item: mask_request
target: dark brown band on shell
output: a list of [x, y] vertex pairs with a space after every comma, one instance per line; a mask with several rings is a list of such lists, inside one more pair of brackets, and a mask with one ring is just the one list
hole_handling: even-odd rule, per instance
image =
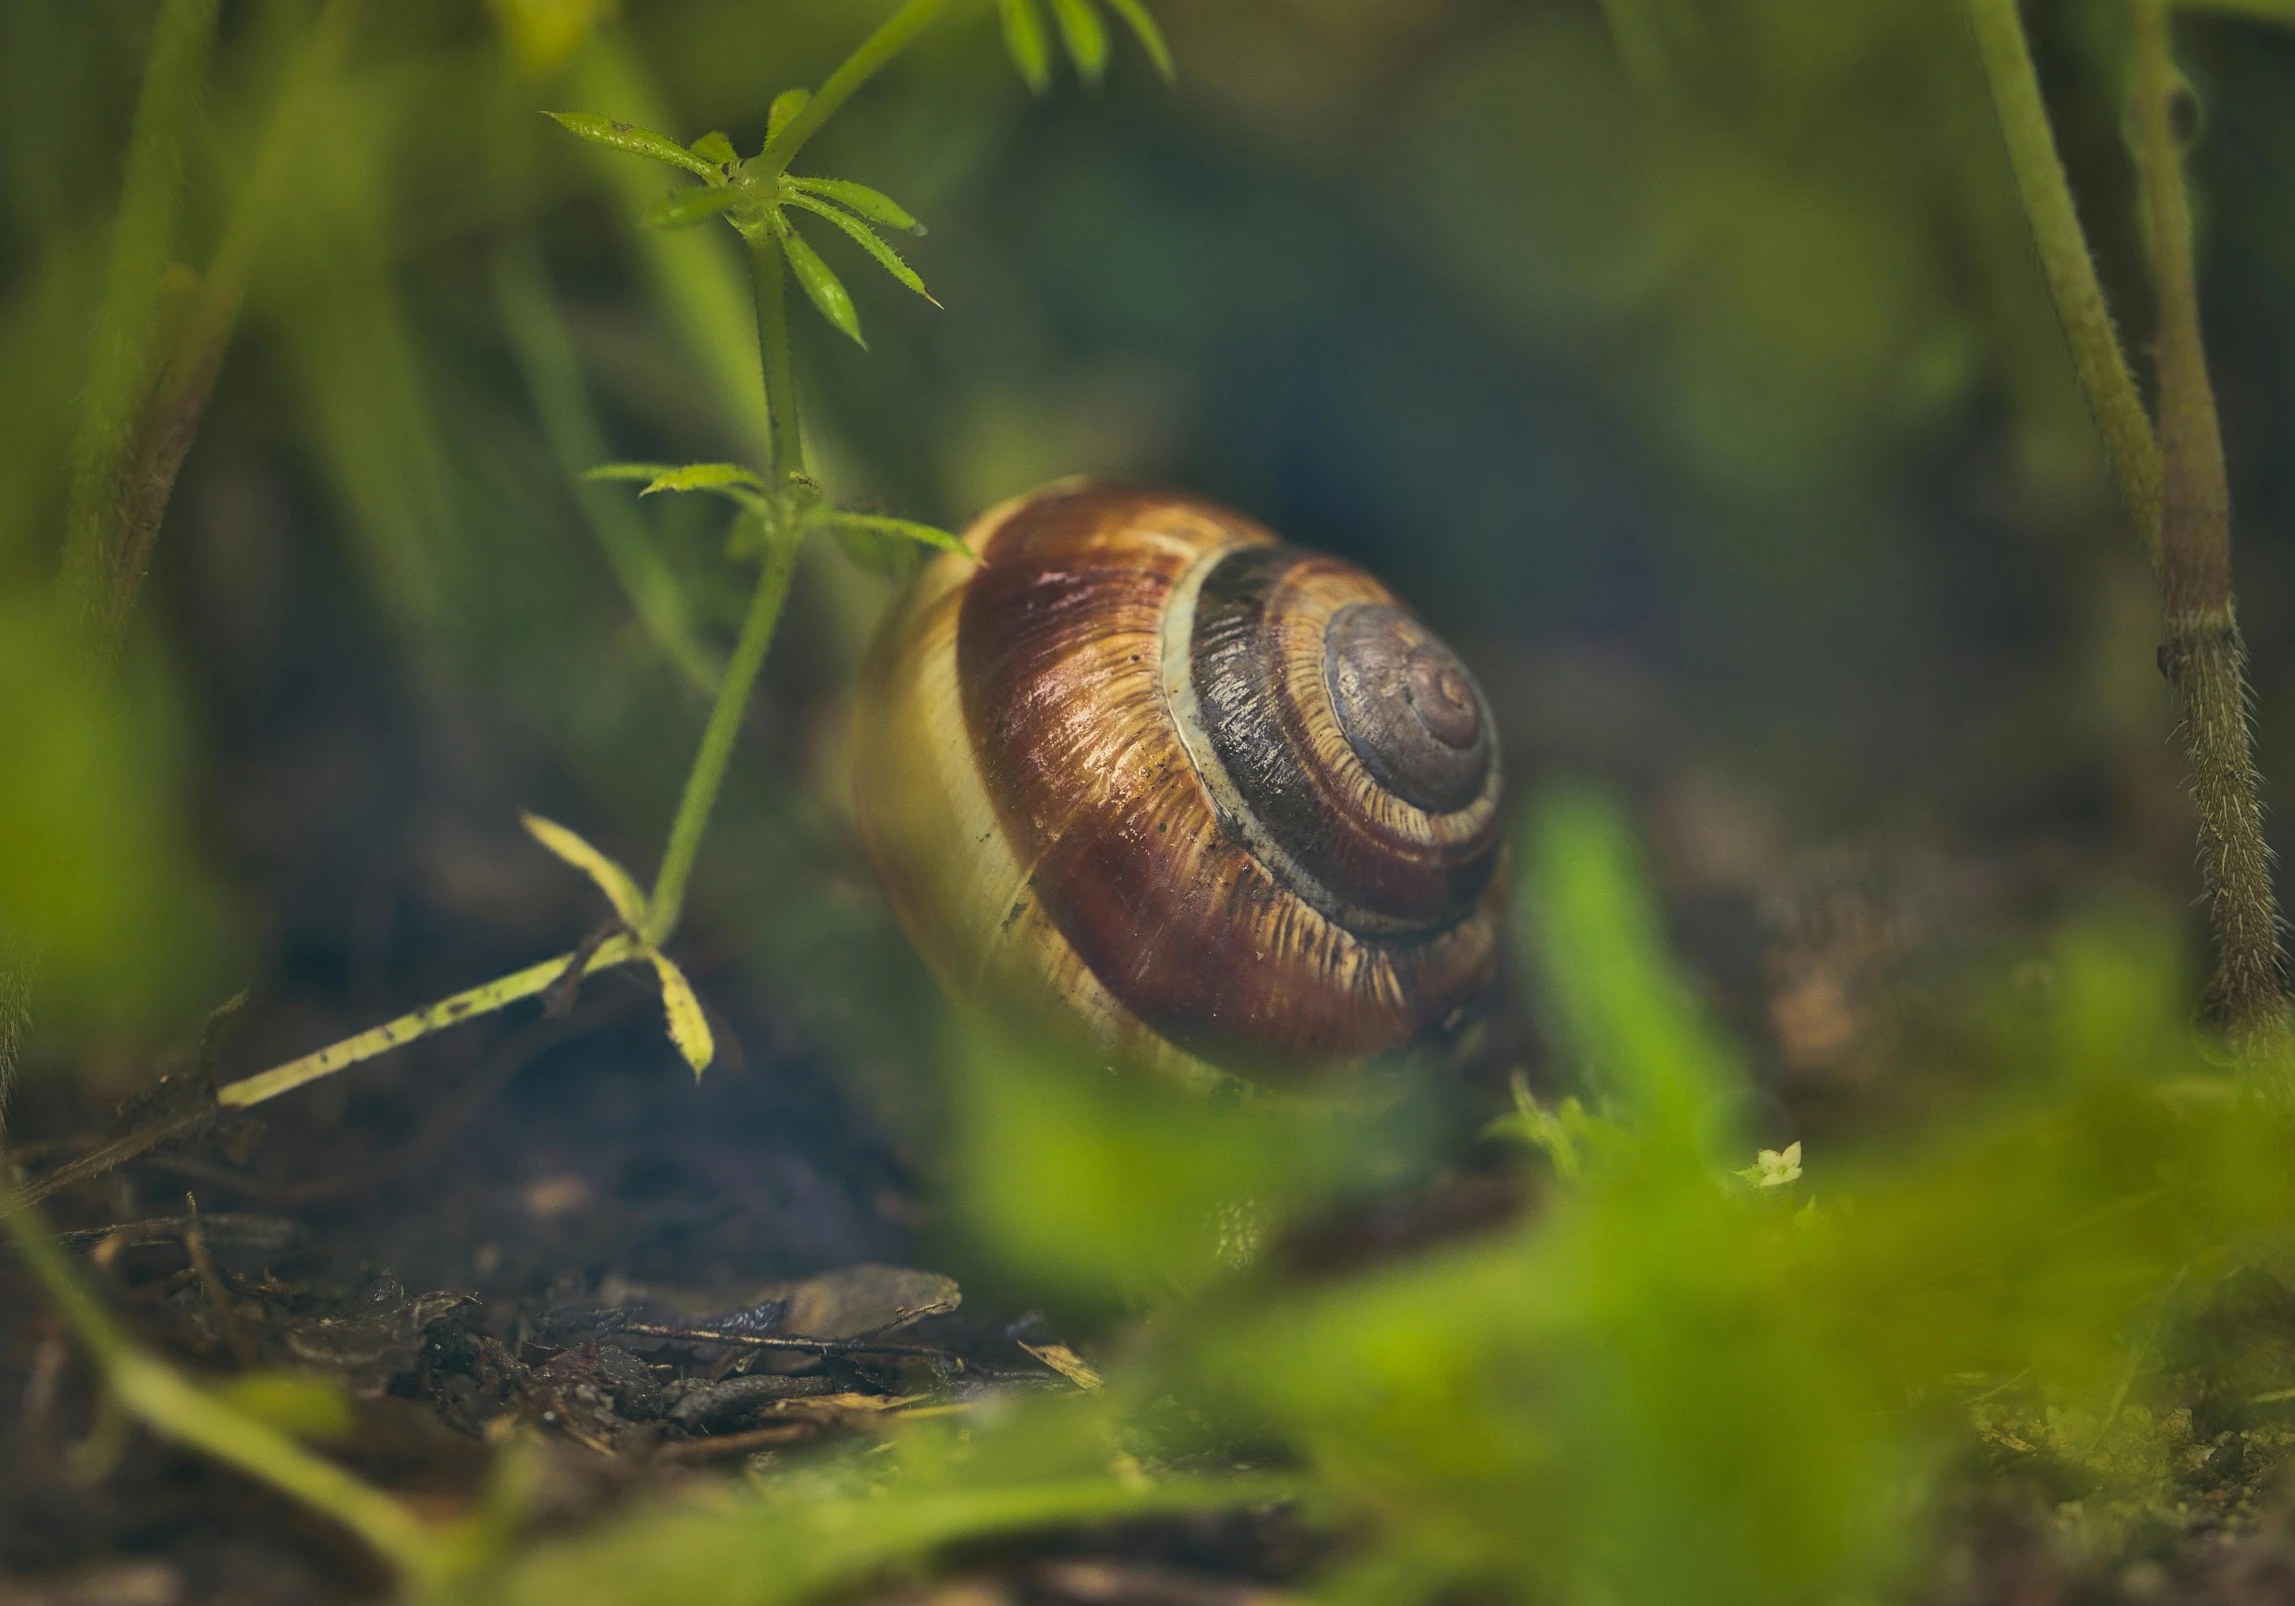
[[[956, 630], [957, 688], [983, 781], [1036, 903], [1113, 997], [1172, 1042], [1232, 1067], [1240, 1055], [1271, 1076], [1284, 1064], [1357, 1056], [1403, 1043], [1445, 1018], [1490, 972], [1494, 921], [1469, 917], [1487, 900], [1497, 848], [1495, 761], [1466, 809], [1439, 816], [1386, 792], [1349, 745], [1327, 691], [1325, 627], [1350, 602], [1392, 608], [1394, 599], [1359, 569], [1277, 545], [1264, 530], [1206, 502], [1125, 487], [1086, 486], [1045, 493], [1014, 512], [987, 543], [963, 597]], [[1264, 861], [1221, 807], [1172, 715], [1165, 674], [1173, 599], [1198, 585], [1196, 625], [1182, 640], [1216, 672], [1204, 712], [1214, 730], [1237, 708], [1256, 735], [1218, 747], [1255, 816], [1304, 876]], [[1254, 645], [1239, 628], [1249, 613], [1277, 623], [1280, 645]], [[1311, 762], [1284, 762], [1261, 751], [1306, 742]], [[1332, 911], [1369, 913], [1349, 924]]]
[[[1293, 889], [1344, 925], [1371, 933], [1433, 929], [1454, 920], [1473, 905], [1490, 878], [1497, 850], [1496, 765], [1473, 683], [1439, 641], [1390, 602], [1366, 600], [1319, 606], [1315, 591], [1359, 593], [1376, 582], [1337, 560], [1287, 547], [1253, 547], [1223, 556], [1202, 583], [1193, 618], [1192, 677], [1207, 733], [1244, 803], [1305, 879]], [[1466, 749], [1450, 749], [1433, 740], [1410, 711], [1408, 673], [1416, 653], [1451, 667], [1462, 682], [1475, 724]], [[1395, 795], [1406, 808], [1373, 808], [1379, 787]]]

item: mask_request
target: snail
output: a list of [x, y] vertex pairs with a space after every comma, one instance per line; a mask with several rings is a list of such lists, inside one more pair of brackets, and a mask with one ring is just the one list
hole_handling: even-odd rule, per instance
[[963, 536], [970, 553], [936, 556], [886, 618], [864, 666], [856, 709], [855, 780], [859, 828], [903, 926], [947, 990], [960, 997], [1020, 1002], [1079, 1028], [1116, 1057], [1189, 1079], [1299, 1085], [1425, 1036], [1452, 1016], [1492, 972], [1498, 922], [1501, 773], [1492, 717], [1463, 663], [1360, 567], [1281, 542], [1257, 523], [1202, 499], [1160, 490], [1069, 480], [985, 512]]

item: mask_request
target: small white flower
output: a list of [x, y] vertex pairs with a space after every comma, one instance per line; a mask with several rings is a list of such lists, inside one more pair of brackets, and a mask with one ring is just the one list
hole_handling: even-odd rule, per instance
[[1803, 1175], [1801, 1142], [1796, 1141], [1782, 1151], [1763, 1149], [1758, 1152], [1755, 1165], [1735, 1173], [1760, 1188], [1778, 1187], [1793, 1182]]

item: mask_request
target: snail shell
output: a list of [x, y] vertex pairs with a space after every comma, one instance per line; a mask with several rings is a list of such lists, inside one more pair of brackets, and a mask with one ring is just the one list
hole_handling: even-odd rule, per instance
[[1500, 768], [1491, 714], [1468, 670], [1373, 577], [1349, 563], [1284, 544], [1253, 521], [1200, 499], [1158, 490], [1064, 481], [990, 510], [964, 536], [977, 560], [946, 553], [924, 571], [882, 628], [862, 676], [856, 749], [857, 806], [864, 837], [904, 926], [947, 988], [959, 996], [1020, 1000], [1067, 1017], [1120, 1057], [1198, 1079], [1213, 1066], [1263, 1082], [1289, 1082], [1402, 1045], [1442, 1022], [1488, 978], [1497, 928]]

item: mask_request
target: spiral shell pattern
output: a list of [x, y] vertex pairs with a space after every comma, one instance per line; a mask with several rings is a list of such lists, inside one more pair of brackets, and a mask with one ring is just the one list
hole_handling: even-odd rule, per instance
[[1377, 580], [1353, 564], [1282, 544], [1255, 522], [1200, 499], [1150, 489], [1068, 482], [986, 513], [965, 536], [979, 560], [938, 558], [884, 628], [863, 678], [856, 755], [857, 804], [864, 835], [910, 935], [953, 991], [1033, 998], [1080, 1021], [1118, 1054], [1185, 1071], [1207, 1063], [1261, 1082], [1290, 1081], [1403, 1044], [1444, 1020], [1486, 980], [1494, 959], [1501, 776], [1491, 718], [1471, 675]]

